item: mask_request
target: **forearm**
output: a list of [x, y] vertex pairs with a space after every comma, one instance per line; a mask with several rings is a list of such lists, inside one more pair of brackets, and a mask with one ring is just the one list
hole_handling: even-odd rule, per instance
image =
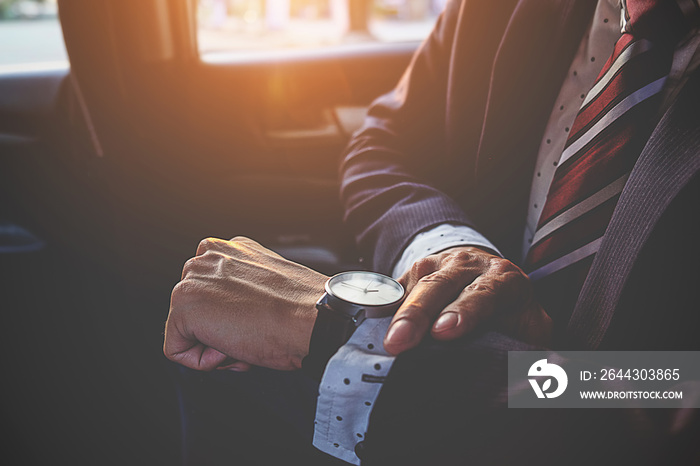
[[[366, 192], [361, 194], [366, 197], [357, 207], [350, 206], [346, 208], [346, 221], [356, 236], [356, 240], [361, 253], [371, 261], [370, 265], [374, 270], [391, 275], [393, 267], [415, 234], [445, 223], [450, 223], [471, 226], [472, 222], [457, 204], [439, 190], [415, 183], [407, 183], [403, 185], [374, 189], [372, 193]], [[385, 209], [381, 215], [373, 216], [372, 212]]]
[[371, 107], [364, 126], [355, 136], [347, 148], [341, 168], [341, 197], [345, 211], [345, 220], [355, 235], [361, 251], [372, 262], [373, 269], [389, 274], [392, 266], [403, 248], [416, 233], [446, 222], [469, 225], [470, 221], [458, 204], [451, 197], [444, 168], [449, 166], [444, 138], [449, 64], [459, 2], [450, 2], [431, 35], [417, 52], [405, 74], [394, 90], [376, 100]]

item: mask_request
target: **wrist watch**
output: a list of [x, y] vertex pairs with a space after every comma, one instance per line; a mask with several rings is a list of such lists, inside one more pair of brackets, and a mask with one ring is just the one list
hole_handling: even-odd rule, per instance
[[367, 318], [378, 318], [393, 315], [399, 307], [404, 297], [404, 289], [400, 283], [390, 277], [374, 272], [358, 271], [340, 273], [330, 278], [325, 285], [325, 292], [316, 305], [318, 312], [310, 342], [309, 353], [302, 362], [302, 370], [319, 379], [329, 359], [350, 337], [358, 326]]

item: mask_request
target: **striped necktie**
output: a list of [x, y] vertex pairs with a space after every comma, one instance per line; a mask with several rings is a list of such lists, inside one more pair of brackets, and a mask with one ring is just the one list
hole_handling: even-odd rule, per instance
[[690, 30], [684, 15], [689, 8], [682, 8], [684, 3], [697, 10], [696, 0], [680, 1], [681, 5], [671, 0], [627, 0], [623, 5], [623, 33], [585, 99], [574, 122], [559, 162], [524, 265], [531, 279], [536, 282], [566, 270], [578, 293], [601, 242], [627, 178], [658, 120], [663, 86], [671, 68], [675, 43]]

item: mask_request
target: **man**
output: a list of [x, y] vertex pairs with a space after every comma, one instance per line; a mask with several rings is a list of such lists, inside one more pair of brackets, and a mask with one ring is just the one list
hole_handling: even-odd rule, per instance
[[[520, 460], [550, 463], [685, 460], [686, 437], [698, 424], [693, 412], [540, 412], [535, 414], [490, 408], [504, 405], [506, 351], [532, 349], [548, 340], [554, 349], [698, 350], [697, 286], [698, 230], [697, 207], [700, 161], [700, 82], [696, 1], [628, 2], [622, 12], [624, 35], [615, 27], [621, 12], [616, 2], [511, 0], [506, 2], [452, 1], [395, 90], [375, 101], [364, 128], [353, 138], [342, 168], [346, 218], [374, 269], [399, 276], [410, 294], [388, 325], [383, 348], [399, 357], [382, 365], [388, 376], [373, 407], [368, 432], [359, 432], [355, 453], [374, 464], [498, 464]], [[312, 305], [322, 292], [323, 277], [292, 265], [248, 239], [205, 242], [183, 273], [183, 281], [174, 291], [164, 350], [171, 359], [197, 369], [248, 369], [251, 364], [280, 369], [299, 368], [308, 351], [316, 312]], [[323, 399], [343, 395], [329, 380], [338, 364], [362, 364], [362, 357], [342, 351], [331, 359], [322, 386], [317, 423], [332, 416]], [[357, 462], [350, 447], [316, 431], [316, 446], [348, 461]], [[614, 111], [630, 101], [635, 102], [618, 115]], [[605, 161], [605, 168], [595, 172], [599, 160]]]

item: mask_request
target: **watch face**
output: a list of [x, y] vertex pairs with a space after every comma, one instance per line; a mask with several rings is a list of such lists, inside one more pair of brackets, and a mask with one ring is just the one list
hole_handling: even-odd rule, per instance
[[377, 273], [369, 272], [360, 271], [356, 272], [346, 272], [333, 276], [327, 283], [326, 287], [328, 292], [335, 297], [357, 305], [368, 306], [384, 306], [396, 303], [402, 299], [404, 294], [404, 289], [398, 282], [389, 277]]

